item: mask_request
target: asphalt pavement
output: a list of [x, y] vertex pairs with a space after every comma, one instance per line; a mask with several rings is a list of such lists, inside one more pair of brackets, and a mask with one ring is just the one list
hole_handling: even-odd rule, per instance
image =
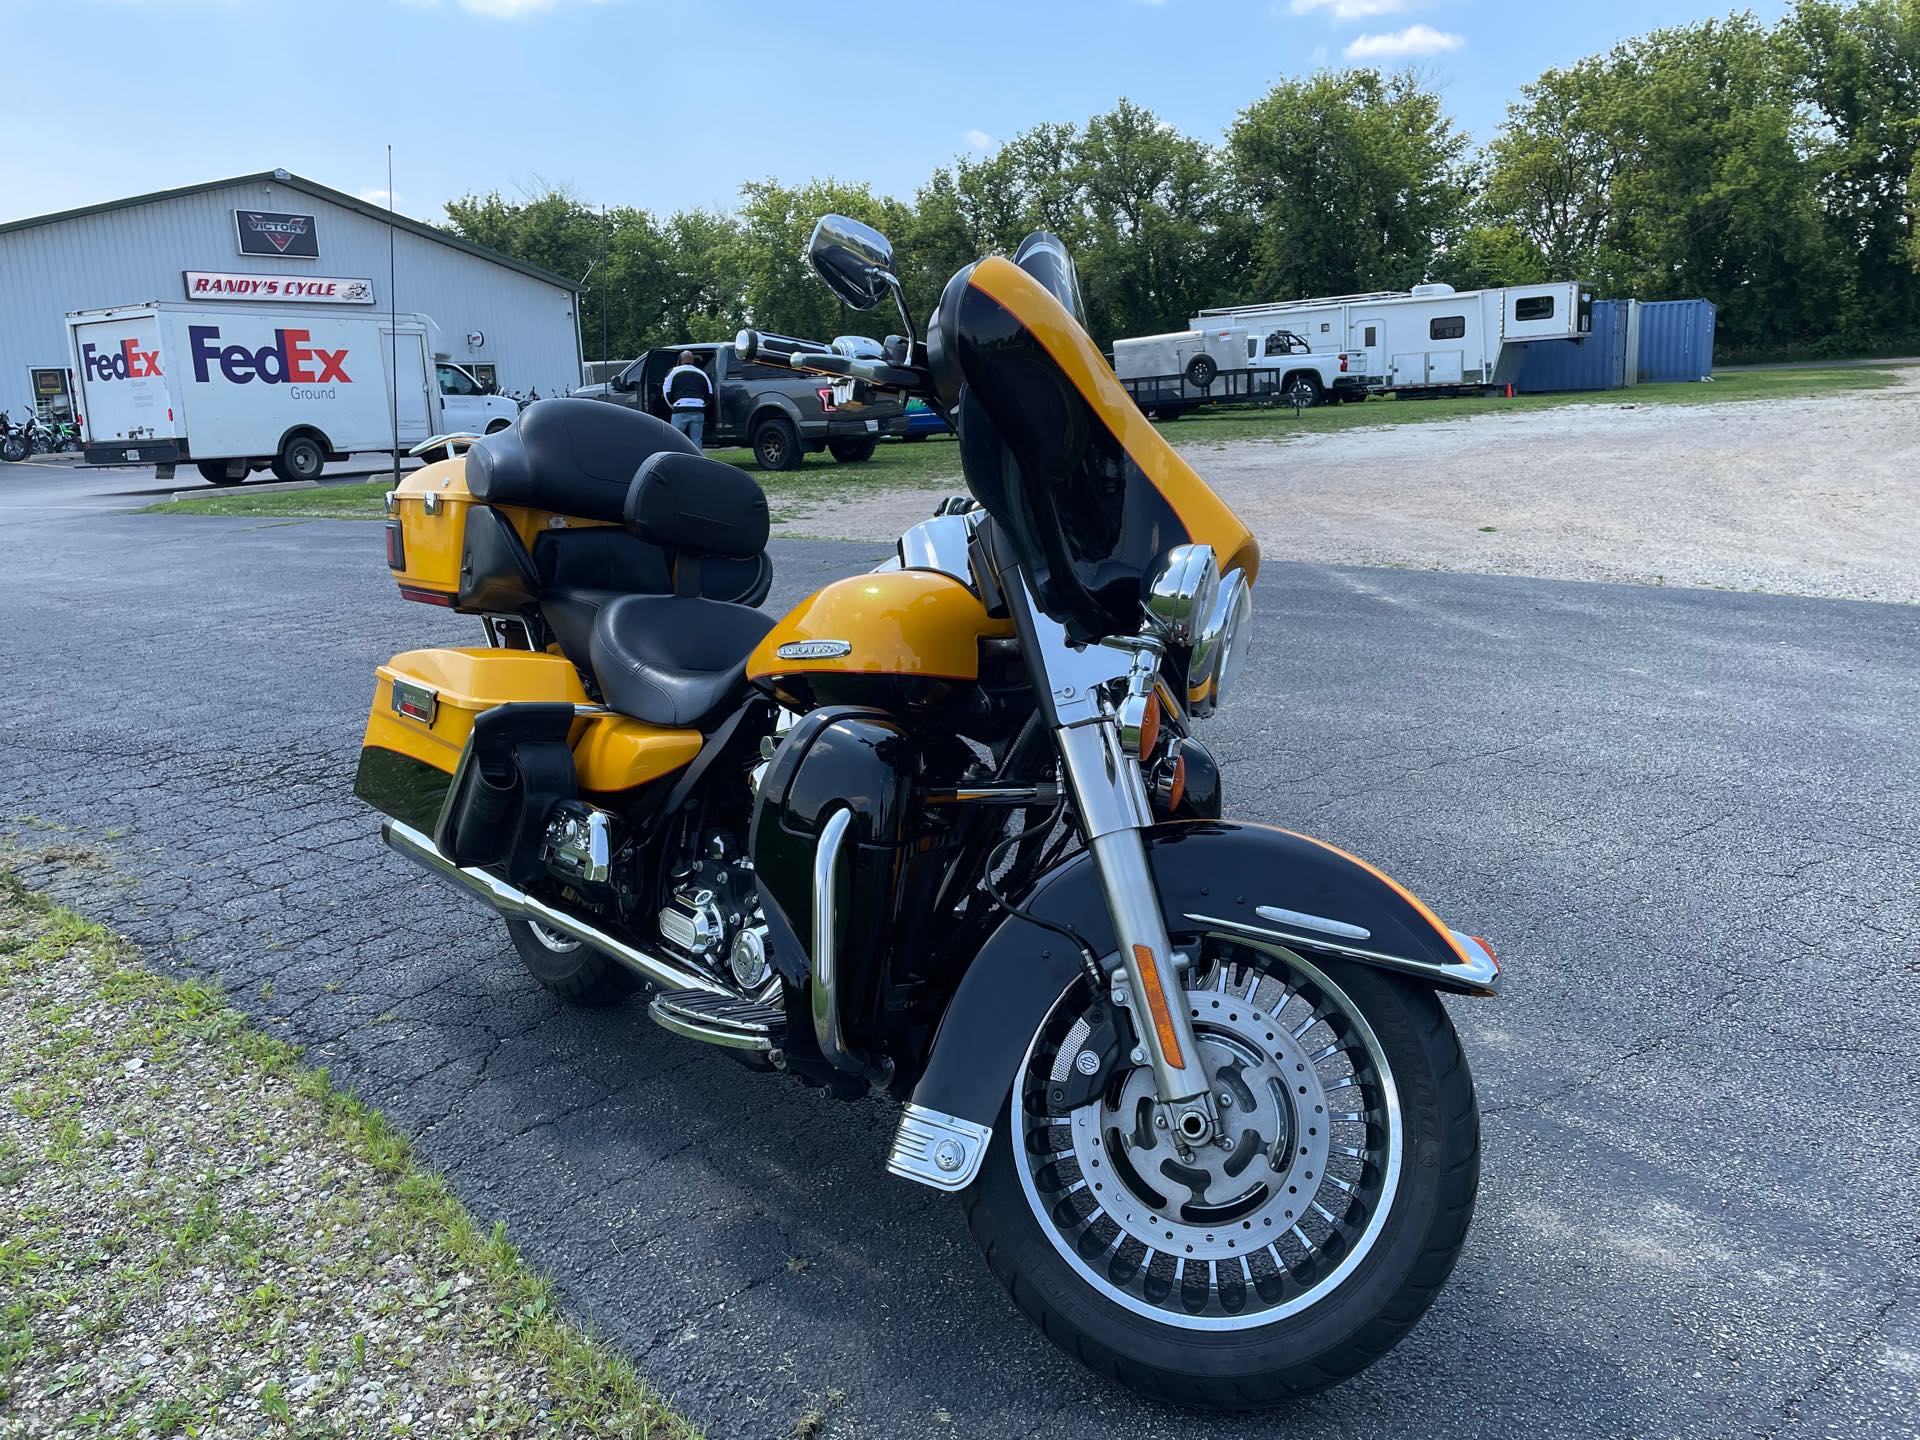
[[[1913, 1174], [1920, 1147], [1920, 609], [1757, 595], [1273, 564], [1258, 584], [1254, 661], [1206, 735], [1223, 761], [1229, 812], [1317, 833], [1384, 866], [1455, 924], [1491, 938], [1508, 971], [1500, 999], [1449, 1001], [1475, 1069], [1485, 1124], [1484, 1190], [1460, 1268], [1426, 1319], [1392, 1355], [1337, 1392], [1258, 1417], [1198, 1417], [1137, 1402], [1069, 1362], [1020, 1318], [975, 1253], [956, 1202], [883, 1174], [895, 1114], [884, 1102], [840, 1105], [656, 1030], [638, 1002], [600, 1013], [562, 1009], [523, 974], [496, 920], [387, 853], [349, 790], [375, 664], [403, 647], [479, 641], [476, 623], [400, 600], [384, 568], [378, 527], [362, 523], [154, 516], [45, 504], [11, 506], [0, 484], [0, 826], [28, 845], [93, 845], [109, 867], [46, 866], [44, 883], [142, 944], [153, 964], [220, 974], [239, 1003], [388, 1113], [484, 1222], [499, 1218], [567, 1299], [715, 1437], [782, 1437], [815, 1411], [821, 1436], [918, 1437], [1754, 1436], [1920, 1435], [1920, 1253]], [[774, 606], [875, 558], [873, 546], [779, 542]]]

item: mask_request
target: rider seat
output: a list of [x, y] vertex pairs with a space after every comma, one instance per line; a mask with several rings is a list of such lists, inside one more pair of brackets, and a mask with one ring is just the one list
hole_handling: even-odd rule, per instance
[[776, 622], [751, 606], [708, 598], [702, 592], [702, 566], [760, 556], [767, 542], [770, 524], [765, 496], [753, 479], [734, 467], [697, 456], [667, 452], [654, 455], [640, 465], [629, 490], [623, 517], [631, 533], [662, 548], [669, 558], [675, 592], [669, 595], [626, 595], [602, 607], [595, 618], [589, 647], [593, 674], [609, 707], [646, 723], [677, 728], [702, 727], [719, 716], [744, 685], [745, 661]]

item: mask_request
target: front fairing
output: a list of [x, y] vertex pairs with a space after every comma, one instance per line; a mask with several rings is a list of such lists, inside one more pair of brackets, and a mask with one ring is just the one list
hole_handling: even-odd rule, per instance
[[1042, 279], [1004, 258], [991, 257], [956, 275], [943, 296], [928, 346], [937, 386], [957, 414], [968, 486], [1012, 544], [1042, 610], [1079, 642], [1138, 631], [1143, 586], [1159, 558], [1174, 544], [1211, 544], [1222, 568], [1257, 572], [1259, 547], [1243, 522], [1171, 448], [1140, 412], [1056, 291], [1078, 298], [1070, 271], [1044, 249], [1030, 257]]

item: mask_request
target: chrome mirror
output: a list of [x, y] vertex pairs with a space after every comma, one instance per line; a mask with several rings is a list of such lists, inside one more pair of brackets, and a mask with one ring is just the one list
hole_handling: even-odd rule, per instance
[[1251, 588], [1243, 571], [1236, 568], [1219, 581], [1215, 598], [1195, 640], [1188, 660], [1188, 712], [1197, 717], [1209, 714], [1220, 704], [1224, 692], [1234, 684], [1246, 656], [1252, 608]]
[[860, 311], [872, 308], [891, 293], [897, 283], [891, 244], [879, 231], [846, 216], [830, 214], [819, 219], [807, 248], [807, 259], [827, 287], [849, 306]]
[[1170, 644], [1184, 646], [1192, 644], [1201, 626], [1213, 615], [1219, 585], [1217, 559], [1210, 544], [1183, 544], [1170, 548], [1147, 582], [1144, 601], [1150, 625]]

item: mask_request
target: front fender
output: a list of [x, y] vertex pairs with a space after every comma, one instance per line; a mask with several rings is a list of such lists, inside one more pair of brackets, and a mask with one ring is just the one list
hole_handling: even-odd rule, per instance
[[[1327, 843], [1275, 827], [1243, 822], [1204, 820], [1157, 825], [1143, 837], [1170, 936], [1216, 931], [1270, 941], [1300, 952], [1389, 968], [1444, 989], [1491, 995], [1500, 971], [1486, 944], [1448, 928], [1411, 893], [1370, 864]], [[943, 1189], [960, 1190], [976, 1175], [1016, 1070], [1049, 1009], [1082, 969], [1079, 955], [1064, 937], [1011, 914], [994, 930], [966, 972], [942, 1020], [888, 1161], [892, 1173]], [[1081, 851], [1041, 877], [1021, 901], [1036, 918], [1071, 928], [1103, 957], [1115, 951], [1112, 926], [1089, 852]]]

